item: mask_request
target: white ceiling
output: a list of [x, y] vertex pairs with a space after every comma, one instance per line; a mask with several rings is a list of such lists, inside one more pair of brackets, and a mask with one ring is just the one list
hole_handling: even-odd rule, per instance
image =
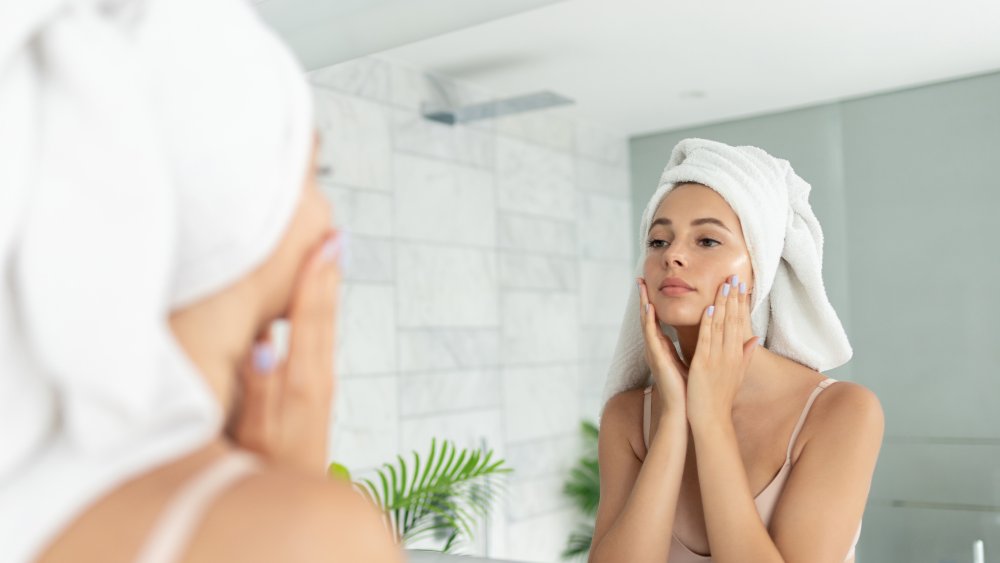
[[568, 0], [385, 51], [387, 56], [512, 95], [549, 88], [578, 102], [572, 109], [555, 111], [598, 122], [609, 129], [628, 136], [821, 103], [1000, 69], [1000, 0], [702, 0], [685, 2], [642, 0]]
[[399, 0], [251, 0], [263, 19], [284, 38], [308, 70], [319, 68], [437, 35], [478, 24], [550, 3], [557, 0]]

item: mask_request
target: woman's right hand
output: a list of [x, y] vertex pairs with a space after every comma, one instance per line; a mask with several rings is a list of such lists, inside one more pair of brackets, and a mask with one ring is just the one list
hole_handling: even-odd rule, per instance
[[241, 375], [243, 392], [242, 407], [236, 414], [232, 434], [239, 446], [255, 452], [271, 463], [294, 467], [311, 473], [326, 474], [329, 422], [335, 384], [334, 365], [335, 324], [341, 275], [339, 261], [344, 239], [341, 233], [329, 235], [314, 249], [299, 275], [288, 318], [291, 330], [287, 360], [279, 363], [269, 336], [265, 334], [256, 343]]
[[652, 373], [655, 384], [667, 411], [673, 411], [686, 416], [686, 377], [688, 368], [680, 359], [674, 346], [666, 337], [660, 327], [655, 308], [649, 301], [648, 288], [643, 278], [637, 278], [640, 301], [640, 315], [645, 344], [645, 359]]

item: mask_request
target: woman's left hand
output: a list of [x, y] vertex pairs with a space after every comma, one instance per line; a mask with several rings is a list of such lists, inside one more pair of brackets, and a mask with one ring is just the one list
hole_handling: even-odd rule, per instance
[[343, 234], [329, 236], [314, 250], [299, 274], [288, 318], [291, 329], [288, 358], [278, 363], [269, 335], [265, 334], [255, 345], [241, 374], [243, 397], [241, 408], [236, 412], [232, 434], [239, 446], [257, 453], [269, 462], [323, 475], [326, 471], [329, 422], [335, 384], [334, 351], [336, 317], [340, 279], [339, 257], [342, 250]]
[[691, 425], [731, 421], [733, 403], [759, 341], [756, 336], [747, 340], [747, 335], [752, 333], [750, 322], [750, 294], [735, 275], [719, 288], [714, 305], [708, 308], [703, 314], [695, 353], [690, 365], [687, 387], [687, 414]]

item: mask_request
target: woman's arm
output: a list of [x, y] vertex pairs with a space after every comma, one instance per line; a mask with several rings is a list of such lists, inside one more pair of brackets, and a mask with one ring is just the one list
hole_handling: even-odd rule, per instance
[[692, 424], [692, 431], [698, 463], [698, 473], [707, 534], [713, 561], [720, 563], [731, 563], [749, 561], [757, 563], [783, 563], [784, 559], [769, 535], [758, 513], [747, 479], [731, 419]]
[[600, 501], [590, 555], [590, 562], [622, 561], [627, 562], [653, 561], [661, 563], [667, 560], [680, 486], [688, 445], [688, 430], [685, 381], [686, 367], [662, 332], [655, 309], [650, 305], [645, 281], [641, 277], [637, 280], [646, 363], [655, 382], [655, 390], [662, 399], [663, 409], [657, 426], [643, 460], [639, 458], [628, 437], [637, 429], [635, 407], [638, 403], [635, 391], [620, 394], [608, 401], [602, 421], [598, 447], [601, 484]]
[[816, 426], [809, 436], [783, 490], [772, 519], [770, 536], [759, 516], [746, 477], [732, 422], [732, 403], [756, 348], [755, 339], [745, 340], [750, 331], [749, 300], [744, 283], [732, 292], [728, 283], [719, 290], [711, 319], [703, 319], [698, 343], [689, 373], [687, 406], [697, 458], [701, 494], [712, 558], [719, 563], [753, 562], [758, 563], [843, 563], [862, 514], [882, 438], [883, 418], [880, 405], [872, 393], [859, 385], [841, 382], [821, 394], [810, 418]]
[[883, 414], [877, 398], [864, 387], [850, 383], [838, 383], [820, 395], [810, 417], [816, 427], [797, 460], [775, 509], [770, 535], [758, 515], [746, 477], [731, 420], [692, 422], [702, 499], [713, 560], [719, 563], [755, 562], [792, 563], [842, 563], [846, 557], [862, 516], [883, 434]]
[[637, 457], [628, 439], [628, 428], [635, 425], [635, 416], [629, 417], [626, 401], [635, 399], [634, 392], [621, 394], [609, 401], [602, 422], [598, 445], [601, 482], [600, 500], [589, 562], [661, 562], [667, 561], [677, 502], [687, 449], [688, 435], [686, 416], [683, 412], [665, 410], [643, 461]]
[[816, 428], [811, 430], [777, 505], [771, 524], [771, 535], [787, 562], [812, 561], [819, 563], [843, 561], [860, 526], [884, 433], [884, 414], [876, 395], [864, 387], [850, 382], [840, 382], [825, 390], [817, 400], [811, 415]]

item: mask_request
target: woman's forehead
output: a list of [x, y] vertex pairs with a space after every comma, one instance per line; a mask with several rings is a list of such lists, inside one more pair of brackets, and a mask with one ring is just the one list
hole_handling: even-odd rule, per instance
[[709, 187], [695, 183], [685, 183], [674, 188], [662, 199], [653, 215], [653, 219], [666, 218], [673, 220], [683, 220], [687, 218], [693, 218], [710, 216], [731, 224], [739, 224], [739, 218], [722, 196]]

